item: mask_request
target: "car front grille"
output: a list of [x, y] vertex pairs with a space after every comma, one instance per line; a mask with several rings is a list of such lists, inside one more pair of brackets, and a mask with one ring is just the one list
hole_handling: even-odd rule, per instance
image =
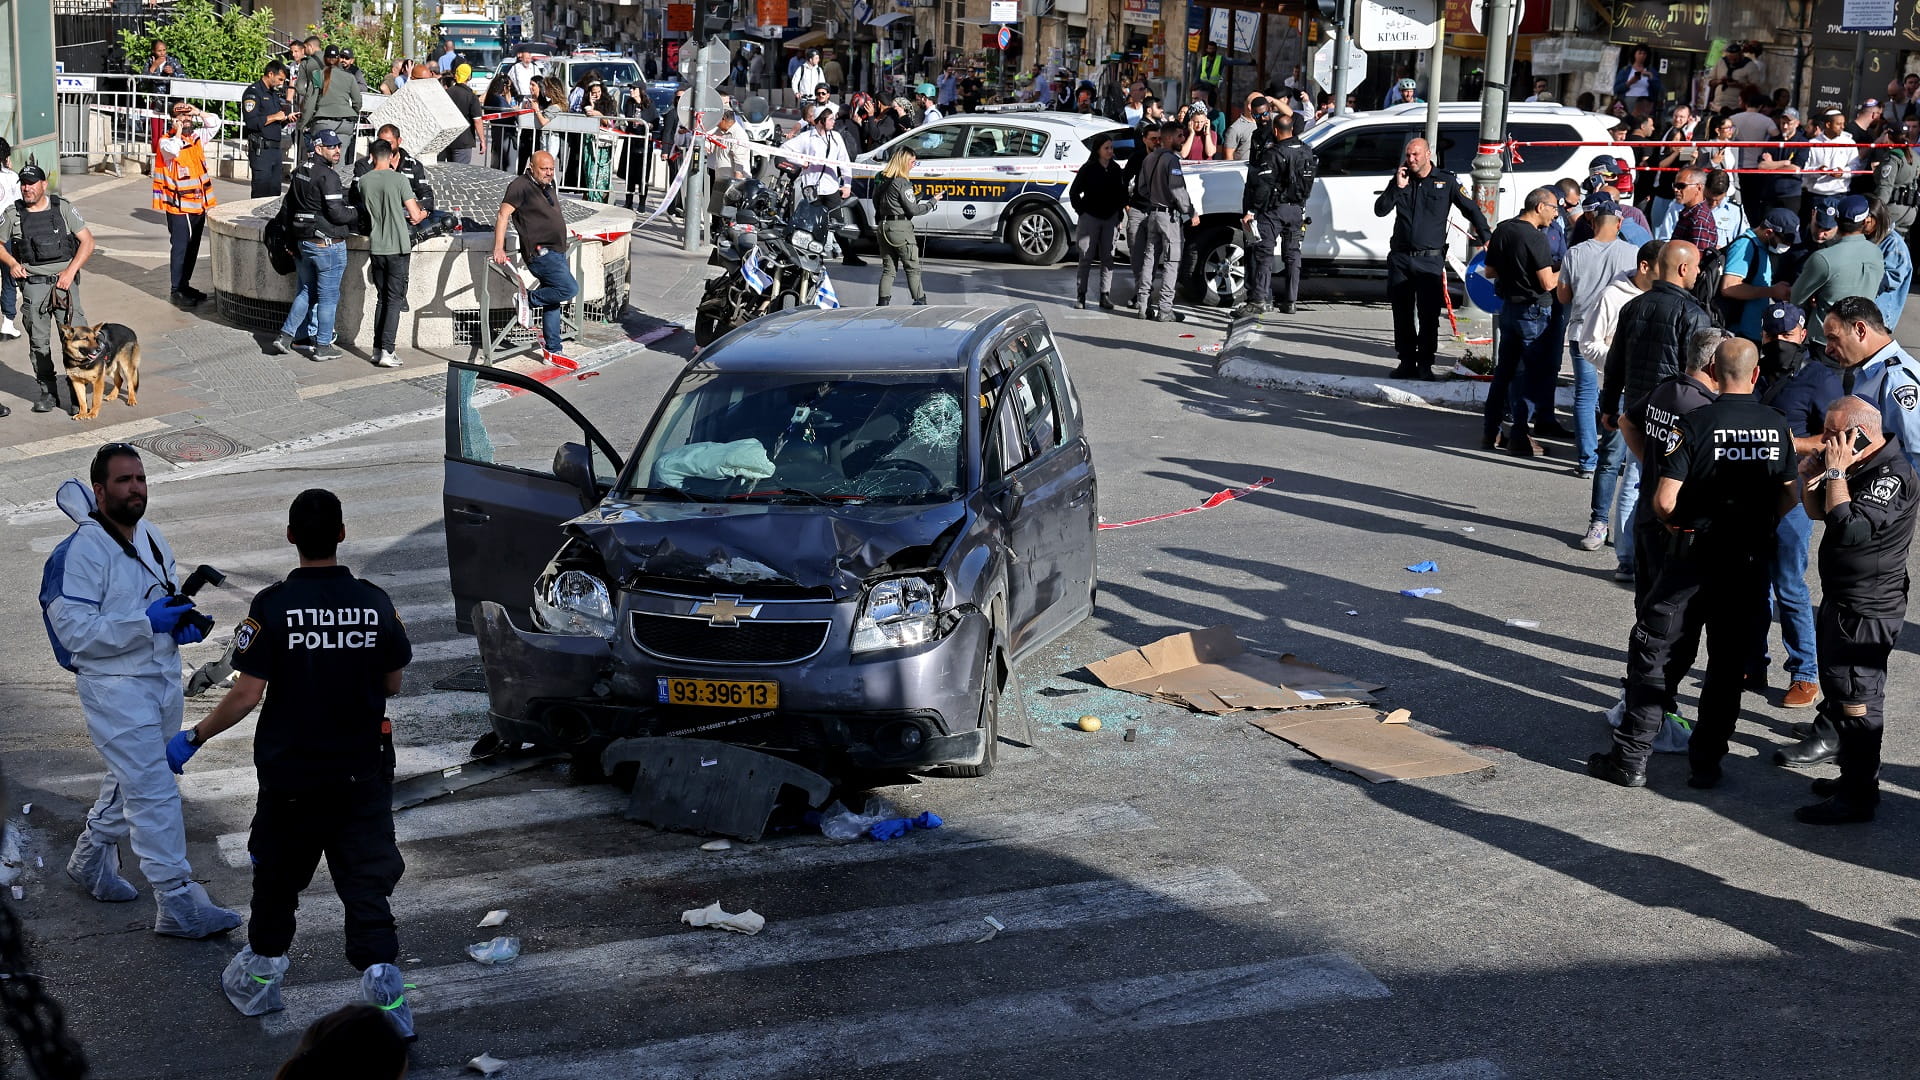
[[791, 621], [745, 620], [734, 626], [713, 626], [705, 619], [634, 611], [631, 616], [631, 635], [637, 647], [661, 659], [729, 665], [764, 665], [793, 663], [810, 658], [822, 649], [831, 626], [829, 621]]

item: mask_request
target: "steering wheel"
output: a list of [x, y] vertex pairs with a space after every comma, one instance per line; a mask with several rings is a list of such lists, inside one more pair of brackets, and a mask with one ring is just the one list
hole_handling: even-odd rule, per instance
[[867, 476], [884, 471], [907, 471], [919, 474], [926, 482], [926, 491], [937, 491], [942, 486], [939, 478], [926, 466], [916, 461], [904, 458], [883, 458], [875, 463], [866, 470]]

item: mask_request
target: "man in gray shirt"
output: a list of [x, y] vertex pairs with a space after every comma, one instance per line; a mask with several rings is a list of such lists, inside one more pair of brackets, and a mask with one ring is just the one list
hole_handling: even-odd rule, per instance
[[1632, 275], [1637, 268], [1637, 246], [1619, 238], [1622, 216], [1619, 204], [1597, 192], [1583, 202], [1594, 231], [1593, 238], [1570, 248], [1564, 259], [1555, 298], [1568, 305], [1566, 337], [1574, 364], [1576, 469], [1582, 478], [1591, 476], [1598, 466], [1599, 437], [1595, 417], [1599, 385], [1598, 371], [1592, 361], [1584, 357], [1579, 345], [1587, 318], [1595, 311], [1604, 291], [1623, 274]]
[[1869, 213], [1868, 200], [1861, 195], [1847, 195], [1840, 200], [1837, 208], [1839, 233], [1833, 242], [1818, 248], [1810, 255], [1793, 284], [1790, 300], [1807, 313], [1810, 346], [1817, 354], [1825, 343], [1824, 332], [1814, 330], [1834, 303], [1849, 296], [1876, 296], [1884, 271], [1884, 260], [1878, 246], [1864, 236], [1864, 232]]
[[1249, 160], [1255, 133], [1258, 126], [1254, 116], [1266, 103], [1264, 96], [1257, 92], [1248, 94], [1240, 117], [1227, 127], [1224, 140], [1224, 160]]

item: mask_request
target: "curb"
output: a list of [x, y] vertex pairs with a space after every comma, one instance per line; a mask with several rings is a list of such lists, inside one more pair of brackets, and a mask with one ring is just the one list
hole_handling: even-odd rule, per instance
[[[1484, 406], [1490, 383], [1481, 380], [1459, 379], [1431, 382], [1301, 371], [1285, 366], [1290, 344], [1284, 336], [1284, 326], [1263, 323], [1259, 317], [1248, 316], [1235, 321], [1220, 352], [1214, 372], [1220, 379], [1262, 389], [1278, 389], [1392, 405], [1437, 408], [1479, 412]], [[1569, 409], [1574, 404], [1571, 387], [1556, 388], [1556, 404]]]

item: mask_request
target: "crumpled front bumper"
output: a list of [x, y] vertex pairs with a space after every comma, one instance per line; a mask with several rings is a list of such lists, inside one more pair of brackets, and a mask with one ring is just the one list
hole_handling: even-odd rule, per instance
[[[857, 667], [822, 656], [807, 664], [745, 670], [664, 662], [637, 665], [615, 655], [606, 639], [530, 632], [516, 627], [502, 605], [485, 601], [478, 606], [475, 630], [489, 688], [491, 725], [502, 741], [596, 754], [614, 739], [657, 736], [699, 737], [814, 758], [837, 758], [860, 768], [919, 768], [952, 764], [977, 764], [985, 758], [987, 735], [978, 728], [982, 676], [995, 669], [984, 661], [992, 644], [984, 617], [973, 611], [936, 645], [893, 658], [863, 661]], [[661, 705], [643, 696], [663, 676], [718, 679], [764, 679], [772, 675], [781, 683], [781, 708], [758, 713]]]

